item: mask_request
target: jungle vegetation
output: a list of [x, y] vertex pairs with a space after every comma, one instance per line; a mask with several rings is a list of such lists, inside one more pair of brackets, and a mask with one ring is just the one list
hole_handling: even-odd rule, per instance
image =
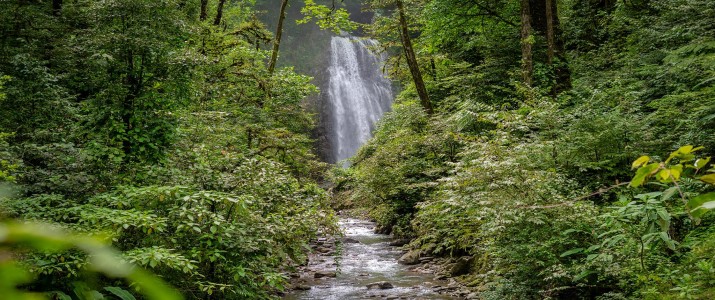
[[[14, 299], [272, 299], [285, 289], [291, 267], [305, 262], [309, 241], [320, 234], [337, 232], [335, 209], [366, 210], [381, 232], [412, 240], [408, 247], [423, 256], [474, 257], [469, 273], [456, 278], [487, 299], [710, 299], [715, 297], [715, 212], [715, 170], [710, 158], [715, 152], [715, 0], [366, 0], [363, 7], [374, 14], [372, 24], [355, 24], [337, 1], [287, 0], [0, 0], [0, 262], [0, 294]], [[384, 70], [400, 89], [391, 111], [380, 121], [372, 139], [350, 160], [350, 168], [332, 167], [319, 159], [312, 136], [317, 119], [304, 100], [319, 91], [309, 77], [279, 60], [292, 49], [281, 46], [282, 26], [301, 26], [284, 15], [290, 5], [304, 7], [305, 20], [335, 31], [357, 29], [380, 44], [374, 51], [389, 54]], [[257, 16], [269, 13], [282, 24], [269, 28]], [[257, 6], [276, 8], [263, 13]]]

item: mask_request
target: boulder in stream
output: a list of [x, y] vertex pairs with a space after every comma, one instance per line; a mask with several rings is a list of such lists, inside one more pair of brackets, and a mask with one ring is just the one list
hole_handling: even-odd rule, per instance
[[335, 277], [337, 276], [336, 272], [330, 271], [316, 271], [314, 274], [314, 278]]
[[370, 289], [391, 289], [395, 287], [390, 283], [386, 281], [381, 281], [379, 282], [371, 283], [367, 285], [367, 288]]
[[411, 250], [403, 255], [399, 258], [398, 263], [406, 265], [414, 265], [419, 263], [420, 253], [418, 250]]

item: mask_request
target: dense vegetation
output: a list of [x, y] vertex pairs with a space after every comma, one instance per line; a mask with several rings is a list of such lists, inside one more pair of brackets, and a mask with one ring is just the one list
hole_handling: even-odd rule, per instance
[[[715, 298], [715, 219], [707, 210], [712, 203], [715, 180], [709, 158], [715, 149], [715, 2], [706, 0], [658, 0], [616, 1], [568, 0], [558, 1], [406, 0], [371, 2], [378, 15], [369, 32], [393, 55], [388, 63], [390, 74], [404, 86], [392, 111], [381, 122], [373, 138], [352, 160], [353, 168], [334, 171], [335, 193], [343, 205], [366, 206], [383, 231], [414, 239], [409, 247], [425, 256], [474, 256], [471, 273], [459, 279], [479, 290], [483, 299], [535, 299], [539, 298], [588, 299]], [[405, 41], [410, 40], [419, 69], [413, 71]], [[407, 36], [399, 28], [406, 19]], [[423, 80], [427, 95], [419, 91]]]
[[[60, 299], [134, 298], [175, 299], [162, 280], [190, 299], [262, 299], [275, 297], [287, 284], [286, 272], [305, 261], [308, 241], [337, 227], [329, 202], [338, 207], [367, 208], [382, 232], [411, 239], [410, 250], [424, 256], [472, 256], [470, 273], [457, 278], [485, 299], [706, 299], [715, 297], [715, 212], [715, 171], [709, 157], [715, 153], [715, 1], [707, 0], [386, 0], [363, 1], [374, 14], [373, 23], [360, 31], [380, 42], [379, 50], [391, 55], [384, 70], [402, 87], [393, 108], [346, 169], [332, 169], [316, 157], [312, 138], [316, 121], [303, 99], [318, 91], [309, 78], [278, 60], [279, 49], [304, 64], [320, 60], [281, 45], [283, 23], [288, 5], [300, 6], [306, 21], [336, 30], [357, 28], [344, 11], [310, 1], [55, 0], [0, 1], [0, 225], [0, 291], [13, 299], [28, 299], [38, 293]], [[259, 7], [275, 8], [266, 12], [280, 24], [275, 32], [258, 20]], [[333, 181], [332, 202], [317, 183], [326, 174]], [[131, 265], [138, 265], [159, 276], [161, 280]]]
[[[3, 1], [0, 5], [0, 74], [2, 81], [0, 108], [0, 181], [12, 183], [15, 196], [2, 202], [3, 216], [47, 223], [56, 229], [87, 234], [120, 250], [122, 260], [148, 269], [179, 290], [186, 298], [217, 299], [271, 298], [286, 286], [285, 270], [306, 260], [307, 243], [318, 231], [335, 229], [332, 214], [327, 208], [326, 193], [315, 182], [327, 167], [314, 156], [309, 136], [314, 125], [312, 114], [303, 108], [302, 99], [316, 91], [309, 78], [286, 68], [267, 69], [272, 33], [257, 19], [253, 1], [157, 1], [133, 0], [79, 1]], [[101, 294], [118, 296], [134, 289], [135, 277], [87, 274], [87, 270], [105, 270], [92, 263], [96, 253], [70, 243], [57, 248], [6, 248], [26, 239], [20, 234], [4, 238], [7, 227], [0, 227], [0, 243], [4, 242], [0, 263], [14, 257], [33, 277], [11, 276], [17, 266], [0, 267], [2, 292], [20, 282], [27, 291], [54, 293], [55, 297], [94, 299]]]

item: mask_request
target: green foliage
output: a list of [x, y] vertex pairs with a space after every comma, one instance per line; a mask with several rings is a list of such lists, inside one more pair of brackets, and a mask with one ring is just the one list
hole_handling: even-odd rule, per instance
[[[368, 30], [391, 55], [386, 66], [390, 75], [404, 86], [393, 109], [352, 162], [352, 168], [339, 174], [338, 196], [348, 204], [362, 204], [372, 209], [372, 217], [398, 234], [409, 233], [414, 239], [410, 246], [426, 255], [451, 256], [471, 255], [474, 259], [470, 274], [458, 279], [476, 288], [484, 299], [703, 299], [713, 297], [711, 257], [708, 239], [712, 237], [713, 177], [712, 166], [714, 97], [712, 28], [714, 2], [705, 0], [597, 1], [557, 1], [560, 26], [554, 34], [564, 42], [566, 55], [548, 65], [549, 52], [545, 16], [536, 14], [531, 20], [536, 33], [528, 38], [536, 63], [532, 88], [521, 84], [520, 6], [518, 1], [429, 1], [405, 1], [413, 42], [435, 112], [429, 119], [409, 109], [417, 97], [402, 56], [395, 19], [385, 7], [392, 1], [371, 1], [377, 17]], [[559, 78], [556, 71], [565, 66], [570, 71], [572, 87], [559, 94], [552, 91]], [[533, 10], [540, 2], [530, 1]]]
[[301, 11], [305, 18], [296, 21], [297, 24], [305, 24], [314, 19], [317, 25], [322, 29], [329, 29], [338, 35], [341, 31], [348, 32], [354, 31], [357, 27], [357, 24], [350, 20], [348, 11], [343, 8], [336, 8], [334, 2], [332, 9], [324, 5], [319, 5], [313, 0], [305, 0], [305, 4]]
[[[69, 229], [117, 247], [122, 264], [138, 265], [159, 275], [188, 298], [269, 299], [284, 289], [288, 279], [285, 273], [306, 260], [307, 242], [320, 231], [336, 230], [334, 217], [328, 209], [326, 193], [315, 182], [328, 167], [312, 153], [314, 118], [304, 107], [304, 99], [317, 91], [310, 78], [285, 67], [270, 75], [265, 66], [266, 52], [260, 47], [272, 37], [257, 19], [253, 1], [225, 1], [220, 26], [200, 21], [198, 3], [179, 1], [110, 0], [106, 1], [62, 1], [59, 11], [49, 2], [0, 2], [0, 31], [8, 33], [0, 38], [0, 69], [3, 75], [0, 102], [0, 181], [18, 182], [18, 197], [0, 202], [1, 216], [50, 223], [53, 227]], [[52, 297], [92, 299], [102, 295], [123, 299], [135, 299], [128, 292], [139, 286], [110, 277], [85, 278], [93, 266], [94, 255], [71, 246], [53, 251], [38, 249], [10, 253], [33, 277], [20, 286], [27, 292], [52, 292]], [[216, 17], [218, 7], [210, 0], [209, 16]], [[336, 16], [348, 18], [341, 9]]]
[[430, 183], [444, 172], [445, 164], [449, 159], [450, 150], [457, 146], [452, 137], [443, 133], [440, 128], [427, 127], [427, 117], [420, 105], [411, 101], [394, 106], [394, 111], [386, 114], [380, 122], [374, 138], [362, 148], [353, 160], [356, 165], [353, 184], [356, 192], [351, 195], [355, 202], [374, 205], [375, 209], [372, 214], [377, 220], [382, 231], [400, 236], [410, 236], [409, 219], [415, 211], [415, 205], [435, 187]]
[[[4, 252], [12, 247], [13, 251], [18, 251], [17, 247], [21, 247], [55, 253], [64, 251], [70, 248], [75, 248], [85, 253], [89, 260], [88, 269], [115, 278], [125, 278], [134, 288], [138, 292], [144, 295], [147, 299], [166, 300], [183, 299], [178, 293], [169, 287], [160, 279], [141, 269], [121, 261], [119, 253], [96, 238], [69, 234], [63, 231], [41, 223], [11, 223], [5, 222], [0, 225], [0, 251]], [[6, 299], [48, 299], [47, 294], [31, 293], [18, 289], [19, 286], [32, 282], [34, 276], [12, 260], [4, 260], [0, 265], [0, 290]], [[135, 299], [133, 295], [125, 289], [117, 287], [105, 287], [107, 291], [124, 299]], [[81, 299], [95, 299], [92, 297], [88, 298], [87, 293], [92, 293], [103, 299], [102, 293], [84, 286], [84, 291], [76, 295]], [[60, 297], [60, 299], [72, 299], [62, 292], [56, 292], [54, 297]]]
[[0, 152], [0, 182], [8, 182], [12, 183], [16, 181], [16, 173], [19, 167], [19, 160], [13, 153], [9, 151], [9, 143], [7, 143], [6, 139], [13, 135], [9, 134], [0, 132]]

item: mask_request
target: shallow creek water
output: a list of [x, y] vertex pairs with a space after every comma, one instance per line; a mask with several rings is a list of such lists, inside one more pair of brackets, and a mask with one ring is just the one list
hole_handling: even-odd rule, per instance
[[[374, 223], [355, 219], [341, 219], [340, 225], [344, 231], [346, 239], [352, 239], [353, 243], [345, 242], [336, 256], [313, 256], [307, 268], [312, 271], [337, 271], [337, 276], [333, 278], [312, 278], [312, 273], [307, 272], [302, 275], [303, 279], [310, 289], [305, 291], [296, 291], [283, 298], [289, 300], [306, 299], [326, 300], [333, 299], [364, 299], [368, 298], [387, 299], [457, 299], [452, 297], [434, 292], [434, 287], [445, 285], [444, 281], [435, 280], [433, 274], [425, 274], [411, 271], [409, 266], [396, 263], [402, 252], [396, 247], [388, 245], [392, 240], [391, 236], [373, 233]], [[395, 288], [387, 289], [368, 289], [367, 285], [382, 281], [390, 282]]]

